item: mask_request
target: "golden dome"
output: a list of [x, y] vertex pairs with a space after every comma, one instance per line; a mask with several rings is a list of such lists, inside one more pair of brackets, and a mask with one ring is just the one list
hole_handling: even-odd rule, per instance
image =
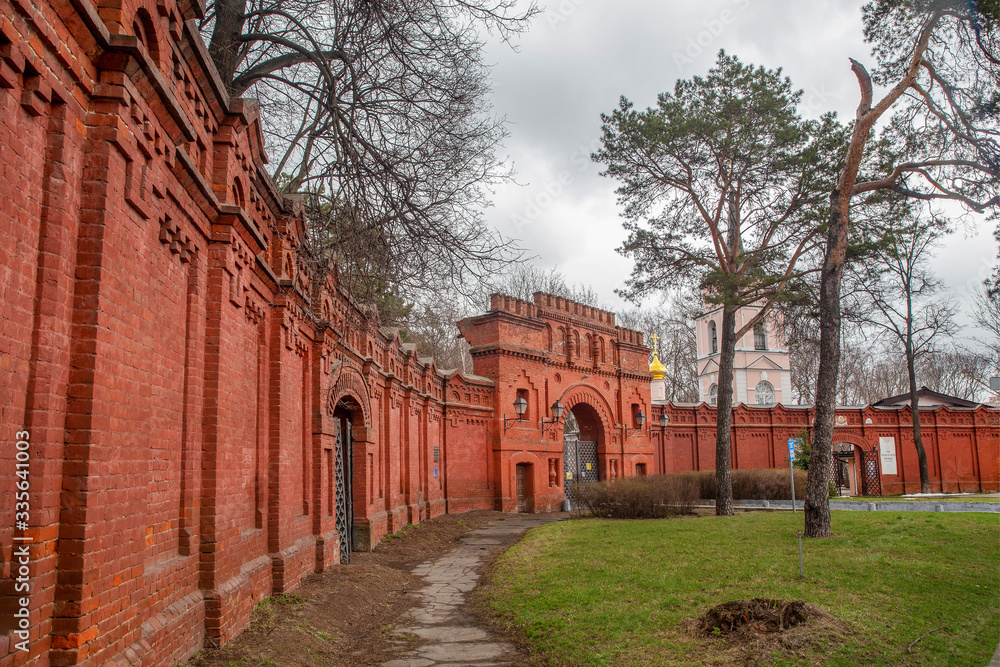
[[653, 379], [659, 380], [665, 378], [666, 368], [654, 354], [654, 358], [649, 367], [649, 371], [653, 374]]
[[649, 366], [649, 370], [655, 380], [664, 379], [667, 370], [658, 357], [658, 335], [653, 335], [652, 337], [654, 342], [653, 357], [653, 361]]

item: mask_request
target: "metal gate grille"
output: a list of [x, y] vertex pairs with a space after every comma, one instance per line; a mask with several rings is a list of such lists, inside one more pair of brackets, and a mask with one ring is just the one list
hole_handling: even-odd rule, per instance
[[849, 478], [846, 473], [846, 465], [853, 465], [853, 457], [847, 454], [838, 452], [833, 452], [832, 460], [833, 478], [837, 491], [838, 495], [842, 495], [843, 489], [849, 486]]
[[882, 496], [881, 490], [879, 462], [878, 452], [874, 451], [859, 450], [861, 474], [861, 482], [862, 494], [866, 496]]
[[565, 444], [564, 463], [564, 480], [566, 497], [575, 508], [577, 500], [573, 492], [573, 484], [595, 481], [599, 481], [598, 467], [597, 442], [573, 440], [566, 440]]
[[351, 546], [352, 516], [350, 481], [350, 459], [349, 452], [351, 451], [350, 422], [346, 420], [346, 428], [341, 428], [341, 423], [338, 419], [337, 430], [334, 479], [335, 485], [335, 525], [340, 537], [340, 563], [350, 563]]

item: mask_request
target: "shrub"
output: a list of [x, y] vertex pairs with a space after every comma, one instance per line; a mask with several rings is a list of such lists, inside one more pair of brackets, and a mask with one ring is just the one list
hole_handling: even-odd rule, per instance
[[699, 485], [694, 478], [677, 475], [658, 475], [646, 477], [621, 478], [605, 482], [592, 482], [576, 485], [574, 489], [575, 497], [592, 515], [607, 518], [636, 519], [641, 518], [662, 518], [667, 516], [691, 513], [693, 506], [698, 499]]
[[[574, 485], [574, 493], [580, 505], [590, 514], [597, 517], [626, 519], [655, 518], [691, 513], [693, 507], [699, 499], [710, 500], [716, 497], [716, 479], [714, 470], [642, 477], [622, 478], [609, 481], [591, 482]], [[734, 499], [773, 500], [791, 500], [788, 470], [774, 469], [748, 469], [731, 471]], [[804, 500], [808, 473], [801, 470], [794, 470], [796, 500]]]
[[[745, 469], [731, 471], [733, 499], [774, 500], [791, 500], [791, 495], [788, 471], [780, 469]], [[715, 469], [695, 472], [681, 473], [673, 476], [689, 476], [696, 480], [699, 490], [699, 498], [704, 499], [716, 499], [716, 482]], [[794, 469], [796, 500], [804, 500], [807, 480], [807, 472]]]

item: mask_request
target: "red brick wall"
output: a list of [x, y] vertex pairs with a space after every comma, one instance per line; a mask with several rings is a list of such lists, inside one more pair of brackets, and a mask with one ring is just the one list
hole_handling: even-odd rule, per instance
[[[225, 642], [241, 630], [260, 597], [295, 587], [306, 574], [340, 563], [332, 464], [337, 431], [334, 409], [349, 409], [353, 425], [355, 539], [358, 547], [371, 547], [388, 531], [441, 513], [494, 506], [488, 467], [493, 391], [491, 381], [441, 372], [373, 323], [337, 286], [335, 275], [313, 284], [296, 264], [302, 221], [293, 206], [278, 195], [263, 171], [262, 136], [254, 105], [225, 98], [194, 27], [201, 6], [181, 0], [114, 3], [0, 0], [0, 291], [0, 409], [8, 445], [0, 449], [0, 616], [9, 631], [18, 599], [14, 538], [31, 542], [29, 652], [19, 651], [17, 634], [0, 633], [0, 664], [174, 664], [208, 642]], [[15, 432], [31, 433], [30, 527], [14, 532]], [[136, 21], [145, 25], [144, 44], [130, 34]]]
[[[1000, 414], [996, 408], [981, 406], [973, 409], [939, 407], [920, 409], [921, 433], [927, 458], [932, 492], [997, 491], [1000, 487], [1000, 444]], [[909, 408], [885, 409], [869, 406], [862, 408], [838, 408], [833, 444], [843, 443], [869, 451], [878, 446], [880, 437], [893, 437], [898, 474], [881, 474], [882, 495], [920, 492], [919, 468], [912, 432], [912, 418]], [[706, 404], [678, 406], [669, 403], [656, 405], [652, 417], [656, 472], [665, 473], [714, 469], [715, 408]], [[759, 408], [740, 405], [734, 410], [732, 463], [734, 468], [787, 468], [787, 441], [803, 429], [810, 431], [814, 416], [813, 409], [787, 407]], [[669, 424], [662, 431], [658, 425], [661, 412], [669, 417]]]

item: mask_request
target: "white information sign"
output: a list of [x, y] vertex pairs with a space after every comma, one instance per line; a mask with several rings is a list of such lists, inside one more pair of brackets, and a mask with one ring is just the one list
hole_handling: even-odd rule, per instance
[[879, 448], [881, 468], [881, 473], [885, 475], [897, 475], [897, 469], [895, 442], [894, 437], [879, 437]]

